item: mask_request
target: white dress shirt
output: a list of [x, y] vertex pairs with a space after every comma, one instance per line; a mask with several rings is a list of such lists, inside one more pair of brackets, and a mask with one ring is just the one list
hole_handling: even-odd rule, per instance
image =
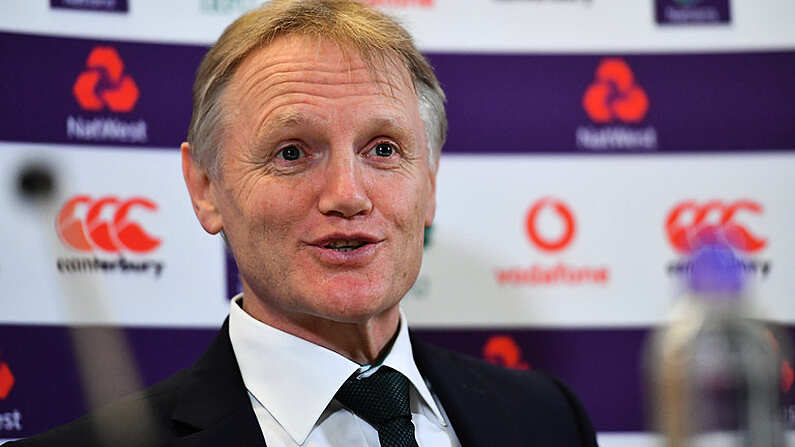
[[[377, 431], [365, 421], [343, 407], [334, 397], [341, 385], [354, 373], [371, 375], [379, 366], [362, 366], [335, 352], [267, 325], [248, 315], [240, 306], [241, 294], [232, 299], [229, 320], [229, 330], [231, 342], [251, 403], [268, 447], [305, 446], [317, 447], [334, 446], [380, 446]], [[382, 363], [402, 373], [410, 381], [410, 405], [418, 446], [461, 446], [440, 403], [420, 374], [414, 361], [405, 318], [401, 310], [401, 321], [399, 331], [391, 349]]]

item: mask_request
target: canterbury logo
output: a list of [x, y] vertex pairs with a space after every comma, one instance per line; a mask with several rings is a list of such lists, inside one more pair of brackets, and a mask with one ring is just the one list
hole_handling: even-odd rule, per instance
[[634, 75], [626, 62], [618, 58], [603, 59], [595, 73], [595, 81], [587, 88], [582, 101], [584, 109], [593, 121], [599, 123], [606, 123], [618, 120], [629, 123], [640, 122], [646, 115], [649, 105], [648, 97], [642, 88], [635, 84]]
[[93, 49], [87, 58], [86, 69], [78, 77], [73, 87], [73, 93], [80, 106], [85, 110], [98, 111], [105, 107], [115, 112], [128, 112], [132, 110], [139, 97], [139, 89], [131, 76], [124, 74], [124, 63], [114, 48], [99, 46]]
[[[527, 234], [530, 239], [539, 249], [552, 252], [562, 250], [570, 243], [574, 236], [575, 232], [575, 222], [573, 214], [567, 206], [561, 201], [551, 198], [544, 198], [535, 202], [528, 212], [525, 223], [525, 227]], [[555, 211], [563, 226], [563, 230], [558, 238], [549, 238], [542, 235], [538, 228], [538, 219], [541, 212], [545, 207], [550, 207]]]
[[[63, 243], [74, 249], [82, 251], [93, 251], [97, 249], [112, 253], [117, 253], [124, 250], [139, 253], [145, 253], [153, 250], [161, 244], [161, 240], [151, 236], [137, 223], [126, 219], [129, 213], [133, 208], [142, 208], [152, 211], [157, 211], [157, 204], [145, 198], [135, 197], [124, 201], [112, 196], [103, 197], [95, 200], [85, 194], [73, 198], [64, 204], [57, 217], [56, 224], [56, 230]], [[76, 209], [81, 205], [87, 208], [84, 219], [76, 216]], [[109, 208], [113, 213], [111, 219], [107, 220], [103, 219], [103, 212]]]
[[[762, 207], [756, 202], [748, 200], [741, 200], [730, 203], [725, 203], [715, 200], [700, 205], [693, 201], [685, 201], [675, 206], [668, 215], [665, 223], [665, 227], [669, 241], [674, 248], [683, 253], [690, 253], [706, 244], [712, 244], [720, 242], [727, 243], [739, 250], [752, 253], [760, 250], [766, 246], [767, 241], [753, 234], [744, 226], [733, 221], [740, 212], [756, 214], [762, 214]], [[684, 219], [689, 215], [690, 219]]]
[[483, 348], [483, 357], [489, 362], [509, 368], [524, 370], [530, 369], [530, 365], [525, 362], [522, 357], [522, 352], [519, 346], [512, 337], [504, 335], [495, 335], [488, 339]]

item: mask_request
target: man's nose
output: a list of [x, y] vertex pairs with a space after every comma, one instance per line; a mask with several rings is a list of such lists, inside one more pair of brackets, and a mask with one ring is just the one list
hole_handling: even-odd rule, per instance
[[372, 209], [372, 203], [369, 197], [363, 176], [363, 168], [357, 154], [350, 152], [332, 154], [329, 158], [324, 173], [325, 177], [318, 204], [320, 212], [327, 215], [335, 215], [346, 218], [369, 214]]

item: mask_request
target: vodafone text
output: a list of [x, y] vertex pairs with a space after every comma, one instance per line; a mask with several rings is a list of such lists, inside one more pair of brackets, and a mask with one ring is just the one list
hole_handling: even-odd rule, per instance
[[581, 285], [590, 284], [605, 285], [609, 280], [609, 269], [605, 267], [590, 267], [586, 266], [578, 267], [570, 266], [563, 263], [552, 266], [535, 265], [528, 267], [518, 267], [495, 270], [495, 278], [500, 285], [553, 285], [557, 284], [566, 285]]

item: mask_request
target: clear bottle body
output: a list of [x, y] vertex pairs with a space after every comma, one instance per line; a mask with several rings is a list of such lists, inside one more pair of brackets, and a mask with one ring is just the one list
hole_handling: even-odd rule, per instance
[[780, 376], [781, 352], [770, 330], [761, 322], [747, 317], [748, 313], [740, 296], [696, 295], [685, 297], [675, 309], [671, 323], [657, 332], [651, 344], [649, 368], [654, 399], [653, 410], [658, 428], [663, 432], [669, 447], [732, 447], [736, 446], [773, 447], [785, 447], [785, 440], [780, 401]]

